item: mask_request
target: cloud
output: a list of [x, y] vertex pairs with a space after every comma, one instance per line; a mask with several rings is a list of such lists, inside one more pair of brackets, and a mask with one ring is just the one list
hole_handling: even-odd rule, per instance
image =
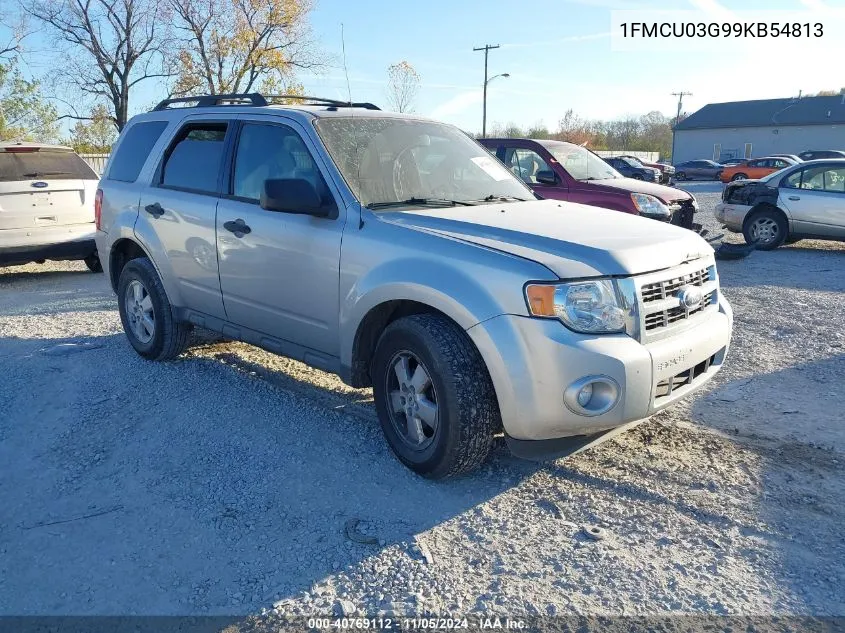
[[463, 92], [442, 103], [433, 109], [430, 114], [431, 118], [442, 120], [457, 116], [463, 113], [469, 109], [482, 103], [482, 90], [475, 90]]

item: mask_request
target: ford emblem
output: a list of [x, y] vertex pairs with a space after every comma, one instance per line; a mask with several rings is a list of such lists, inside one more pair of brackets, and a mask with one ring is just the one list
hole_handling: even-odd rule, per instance
[[37, 188], [44, 188], [48, 186], [48, 183], [41, 181], [38, 181], [31, 183], [31, 186]]
[[685, 286], [678, 292], [677, 296], [682, 306], [688, 310], [692, 310], [700, 305], [703, 299], [703, 293], [701, 288], [696, 286]]

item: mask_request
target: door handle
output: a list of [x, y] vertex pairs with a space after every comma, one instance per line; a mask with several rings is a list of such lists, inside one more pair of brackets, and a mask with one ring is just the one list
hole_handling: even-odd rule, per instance
[[224, 228], [229, 231], [233, 233], [237, 237], [243, 237], [243, 235], [251, 233], [251, 228], [240, 218], [234, 221], [228, 221], [223, 224]]
[[800, 197], [798, 196], [789, 196], [788, 199], [792, 201], [796, 201], [800, 200]]
[[145, 206], [145, 211], [154, 217], [157, 218], [161, 217], [164, 213], [164, 210], [161, 205], [157, 202]]

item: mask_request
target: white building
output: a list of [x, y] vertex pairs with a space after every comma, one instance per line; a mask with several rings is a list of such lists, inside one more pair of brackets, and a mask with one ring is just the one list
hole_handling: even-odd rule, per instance
[[673, 143], [673, 164], [699, 159], [724, 160], [731, 158], [758, 158], [773, 154], [798, 154], [807, 150], [845, 150], [845, 95], [835, 96], [761, 100], [710, 104], [689, 116], [676, 126]]

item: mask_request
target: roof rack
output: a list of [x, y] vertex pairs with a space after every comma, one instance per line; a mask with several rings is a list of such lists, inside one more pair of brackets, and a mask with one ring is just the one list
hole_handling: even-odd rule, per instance
[[154, 107], [153, 111], [159, 111], [169, 109], [171, 105], [183, 103], [185, 104], [194, 103], [193, 107], [210, 107], [228, 105], [248, 105], [257, 107], [270, 105], [270, 101], [285, 99], [308, 102], [304, 105], [325, 105], [334, 108], [348, 107], [381, 110], [372, 103], [362, 102], [350, 102], [300, 95], [262, 95], [258, 93], [233, 93], [232, 94], [202, 95], [164, 99]]

